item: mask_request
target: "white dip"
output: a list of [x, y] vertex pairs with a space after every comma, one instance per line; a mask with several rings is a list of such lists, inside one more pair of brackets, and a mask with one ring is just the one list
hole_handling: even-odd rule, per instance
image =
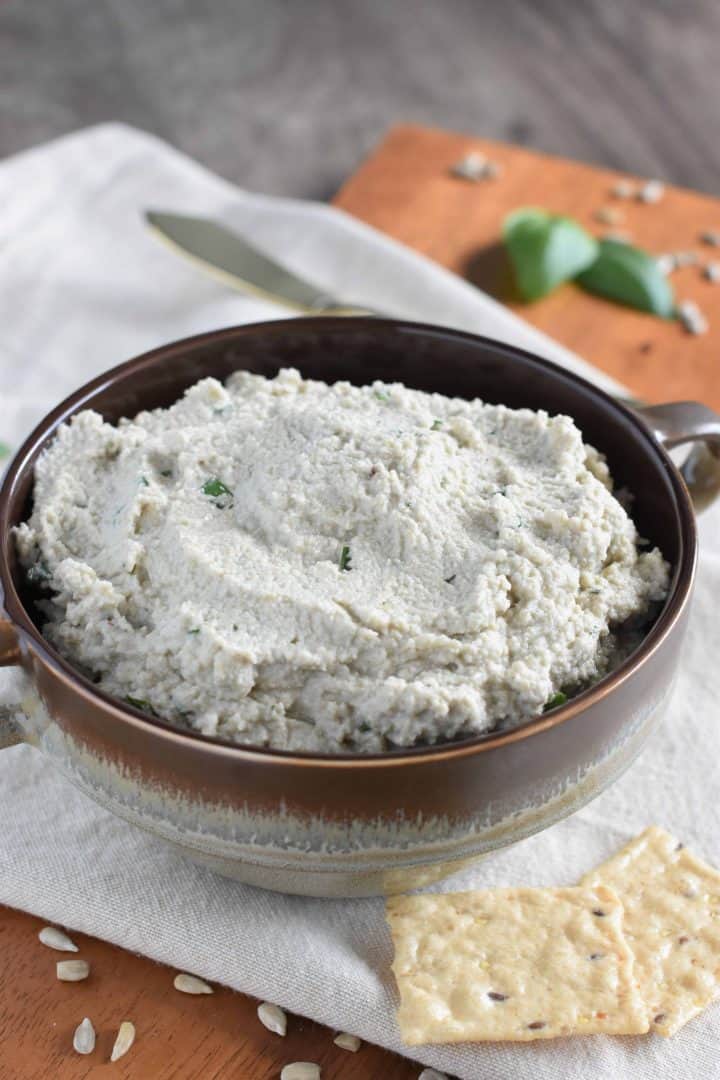
[[611, 491], [606, 466], [568, 417], [425, 394], [396, 384], [366, 387], [305, 381], [291, 369], [271, 381], [240, 371], [224, 386], [205, 378], [173, 406], [110, 425], [88, 410], [64, 427], [36, 466], [34, 513], [16, 532], [21, 561], [44, 586], [45, 635], [108, 692], [213, 735], [280, 748], [373, 751], [480, 732], [538, 714], [557, 691], [581, 687], [606, 672], [614, 653], [613, 626], [643, 615], [668, 592], [668, 567], [658, 550], [639, 552], [635, 526]]

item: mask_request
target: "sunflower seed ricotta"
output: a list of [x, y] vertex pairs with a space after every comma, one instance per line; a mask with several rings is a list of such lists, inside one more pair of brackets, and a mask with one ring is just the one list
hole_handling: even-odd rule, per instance
[[669, 568], [658, 550], [640, 550], [636, 527], [612, 491], [606, 465], [569, 418], [428, 394], [394, 384], [328, 386], [284, 369], [272, 380], [239, 371], [223, 384], [204, 378], [173, 405], [112, 425], [88, 410], [63, 427], [36, 466], [33, 515], [16, 530], [20, 559], [43, 595], [44, 632], [59, 651], [93, 677], [102, 689], [156, 714], [238, 742], [292, 749], [371, 752], [487, 731], [535, 716], [558, 691], [581, 687], [602, 676], [617, 657], [616, 630], [629, 620], [639, 626], [667, 593]]

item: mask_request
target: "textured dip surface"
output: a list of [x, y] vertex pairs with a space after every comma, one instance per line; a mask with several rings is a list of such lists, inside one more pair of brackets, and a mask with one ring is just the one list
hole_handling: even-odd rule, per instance
[[306, 381], [289, 369], [270, 380], [240, 372], [224, 385], [205, 378], [173, 406], [112, 425], [90, 410], [66, 424], [36, 466], [33, 513], [15, 536], [23, 565], [43, 592], [44, 634], [107, 692], [208, 733], [247, 743], [294, 749], [375, 751], [488, 731], [536, 715], [561, 689], [570, 692], [597, 679], [617, 660], [617, 628], [629, 621], [640, 626], [668, 590], [668, 568], [659, 550], [639, 550], [635, 525], [611, 490], [606, 466], [568, 417], [431, 395], [393, 384], [361, 387]]

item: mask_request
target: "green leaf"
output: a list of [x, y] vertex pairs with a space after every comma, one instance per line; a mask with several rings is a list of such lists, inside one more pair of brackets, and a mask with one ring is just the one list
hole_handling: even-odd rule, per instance
[[547, 712], [560, 706], [566, 703], [568, 699], [567, 695], [561, 691], [558, 691], [550, 697], [543, 708], [543, 712]]
[[667, 278], [658, 267], [656, 259], [640, 249], [618, 241], [605, 240], [600, 243], [598, 257], [592, 266], [579, 275], [578, 282], [587, 291], [628, 306], [666, 318], [674, 314], [674, 298], [672, 288]]
[[151, 704], [147, 701], [143, 699], [140, 699], [127, 695], [124, 700], [133, 707], [139, 710], [147, 713], [158, 718], [158, 714]]
[[341, 551], [339, 562], [339, 569], [342, 571], [349, 571], [352, 569], [351, 564], [351, 556], [350, 547], [347, 545], [343, 545]]
[[511, 213], [504, 221], [503, 238], [514, 269], [518, 289], [524, 300], [536, 300], [546, 295], [559, 285], [574, 278], [594, 262], [598, 251], [598, 242], [577, 223], [568, 217], [551, 214], [538, 208], [524, 208]]
[[232, 491], [221, 481], [217, 478], [212, 478], [205, 482], [202, 489], [203, 493], [208, 496], [214, 497], [218, 497], [226, 495], [232, 495]]

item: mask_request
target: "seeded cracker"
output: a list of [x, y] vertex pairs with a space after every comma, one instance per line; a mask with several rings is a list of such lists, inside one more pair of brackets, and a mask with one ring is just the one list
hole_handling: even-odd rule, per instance
[[622, 906], [614, 891], [601, 886], [553, 889], [511, 888], [462, 893], [394, 897], [387, 900], [387, 915], [395, 946], [393, 969], [400, 990], [399, 1025], [405, 1045], [482, 1040], [524, 1041], [578, 1033], [641, 1033], [648, 1030], [647, 1014], [633, 980], [633, 958], [622, 933]]
[[654, 826], [647, 829], [609, 860], [586, 875], [582, 885], [609, 885], [621, 896], [625, 912], [624, 924], [627, 940], [635, 955], [635, 972], [641, 994], [646, 1003], [651, 1029], [663, 1035], [670, 1036], [720, 994], [720, 872], [699, 860], [662, 829]]

